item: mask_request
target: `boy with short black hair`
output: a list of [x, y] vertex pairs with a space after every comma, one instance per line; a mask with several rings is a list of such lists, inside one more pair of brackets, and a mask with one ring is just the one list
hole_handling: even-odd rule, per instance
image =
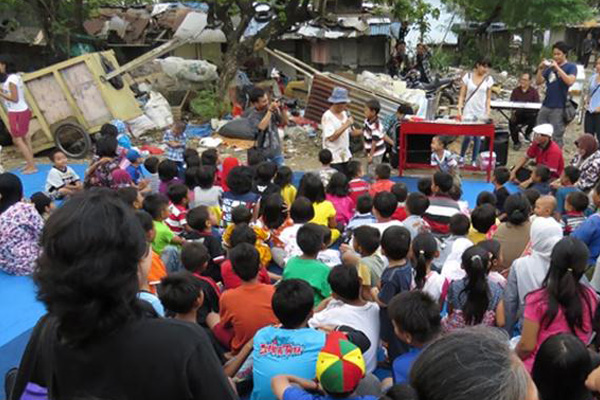
[[[235, 226], [230, 238], [230, 248], [234, 248], [241, 243], [253, 244], [259, 253], [260, 267], [258, 275], [258, 282], [267, 284], [271, 283], [270, 273], [267, 270], [264, 262], [263, 247], [258, 240], [254, 229], [245, 223], [240, 223]], [[232, 266], [231, 259], [227, 259], [219, 266], [223, 284], [226, 290], [236, 288], [240, 286], [242, 282], [241, 278], [235, 272]], [[278, 276], [274, 276], [274, 278], [279, 278]]]
[[322, 149], [318, 155], [319, 161], [322, 165], [322, 166], [318, 173], [321, 180], [325, 188], [327, 186], [332, 175], [339, 171], [331, 167], [331, 164], [333, 160], [333, 155], [329, 149]]
[[557, 212], [561, 214], [561, 215], [565, 213], [565, 201], [567, 196], [571, 193], [575, 192], [580, 190], [575, 185], [581, 175], [581, 171], [577, 167], [571, 166], [566, 166], [560, 178], [560, 187], [556, 190], [555, 195], [557, 202]]
[[496, 207], [501, 215], [504, 211], [504, 203], [510, 194], [504, 185], [510, 180], [510, 171], [505, 167], [497, 167], [494, 171], [493, 175], [492, 182], [494, 186], [494, 191], [493, 193], [496, 197]]
[[122, 201], [134, 210], [138, 210], [142, 209], [143, 202], [144, 198], [138, 190], [138, 189], [132, 186], [128, 186], [117, 189], [117, 194]]
[[417, 183], [417, 188], [419, 192], [424, 194], [425, 196], [429, 197], [433, 194], [431, 189], [432, 185], [432, 179], [428, 177], [423, 177], [425, 178], [420, 178]]
[[158, 291], [159, 298], [164, 307], [175, 314], [173, 318], [182, 321], [193, 323], [197, 323], [197, 312], [203, 305], [205, 301], [205, 296], [200, 281], [188, 271], [178, 271], [164, 277], [161, 281]]
[[198, 206], [188, 211], [186, 218], [190, 230], [183, 233], [182, 237], [189, 241], [203, 244], [208, 251], [209, 255], [208, 265], [204, 274], [210, 277], [216, 282], [221, 281], [220, 264], [225, 260], [224, 252], [220, 238], [215, 235], [212, 228], [213, 226], [212, 217], [210, 213], [210, 209], [206, 206]]
[[286, 262], [292, 257], [302, 255], [302, 250], [298, 247], [297, 238], [298, 230], [305, 224], [314, 218], [314, 209], [311, 201], [305, 197], [297, 197], [292, 204], [290, 210], [290, 216], [294, 224], [284, 229], [278, 239], [283, 243], [285, 255], [284, 255], [283, 259], [279, 259], [278, 265], [284, 267]]
[[[276, 399], [271, 389], [271, 379], [276, 375], [284, 371], [289, 374], [306, 379], [313, 379], [315, 375], [315, 367], [320, 350], [325, 344], [326, 332], [314, 329], [308, 327], [308, 320], [313, 316], [314, 292], [311, 286], [303, 280], [297, 279], [290, 279], [281, 282], [276, 288], [272, 300], [272, 308], [275, 315], [281, 323], [281, 327], [273, 326], [268, 326], [259, 330], [253, 339], [254, 347], [252, 355], [253, 363], [253, 389], [250, 399], [255, 400], [272, 400]], [[281, 352], [287, 348], [300, 351]]]
[[179, 235], [188, 230], [186, 219], [187, 207], [189, 203], [188, 190], [187, 186], [180, 184], [171, 184], [167, 190], [167, 195], [170, 201], [169, 208], [169, 217], [164, 221], [175, 234]]
[[363, 132], [364, 146], [367, 158], [367, 174], [371, 175], [373, 171], [373, 167], [381, 164], [386, 150], [384, 136], [385, 136], [383, 126], [378, 116], [381, 108], [379, 101], [375, 99], [370, 99], [365, 104], [364, 110], [365, 118]]
[[381, 235], [388, 228], [391, 226], [403, 226], [402, 222], [392, 219], [392, 215], [396, 210], [398, 202], [396, 196], [389, 192], [381, 192], [376, 195], [373, 202], [374, 215], [377, 221], [373, 226], [379, 230]]
[[169, 207], [169, 200], [163, 194], [151, 194], [146, 196], [143, 202], [143, 209], [151, 215], [154, 222], [155, 236], [152, 243], [152, 247], [157, 254], [161, 255], [167, 246], [171, 244], [182, 244], [185, 242], [181, 237], [175, 235], [164, 221], [170, 216]]
[[220, 311], [220, 325], [233, 327], [233, 337], [230, 343], [230, 347], [233, 354], [237, 354], [246, 343], [253, 338], [256, 332], [261, 328], [279, 323], [272, 309], [272, 298], [275, 290], [272, 285], [263, 284], [258, 282], [257, 277], [260, 267], [260, 258], [257, 250], [253, 245], [246, 243], [241, 243], [230, 250], [229, 255], [235, 274], [241, 278], [242, 284], [237, 288], [225, 291], [221, 296], [219, 305]]
[[361, 285], [357, 270], [354, 266], [344, 265], [338, 265], [329, 272], [328, 282], [332, 291], [332, 299], [320, 306], [308, 323], [310, 327], [316, 328], [330, 326], [345, 325], [364, 333], [370, 341], [370, 347], [364, 354], [366, 367], [366, 371], [370, 373], [374, 371], [377, 365], [377, 350], [379, 346], [380, 337], [379, 314], [380, 309], [377, 303], [363, 300], [360, 295]]
[[357, 199], [356, 206], [356, 210], [354, 216], [351, 218], [346, 227], [346, 231], [351, 231], [356, 228], [363, 225], [372, 224], [377, 221], [373, 213], [373, 201], [372, 197], [368, 194], [364, 194]]
[[425, 221], [430, 225], [433, 233], [446, 234], [449, 232], [449, 225], [451, 216], [461, 212], [461, 208], [458, 202], [450, 197], [449, 193], [453, 187], [453, 178], [450, 174], [439, 171], [434, 174], [431, 188], [433, 195], [429, 198], [430, 202], [430, 206], [424, 216]]
[[397, 109], [395, 115], [390, 115], [387, 119], [386, 117], [385, 125], [387, 125], [386, 132], [384, 139], [386, 143], [387, 151], [387, 158], [389, 162], [394, 168], [398, 168], [399, 156], [398, 152], [399, 146], [399, 136], [401, 124], [407, 115], [413, 115], [414, 111], [411, 106], [402, 103]]
[[266, 198], [271, 194], [277, 193], [281, 190], [278, 185], [273, 184], [273, 179], [277, 171], [277, 163], [266, 161], [261, 163], [257, 166], [253, 183], [252, 191], [258, 194], [262, 197]]
[[564, 235], [568, 236], [576, 229], [586, 220], [585, 212], [589, 205], [589, 197], [584, 192], [578, 191], [574, 191], [567, 195], [565, 203], [565, 212], [562, 216], [562, 220]]
[[284, 280], [297, 278], [304, 280], [312, 286], [314, 290], [314, 305], [316, 306], [324, 299], [331, 295], [331, 289], [327, 281], [330, 270], [325, 264], [316, 259], [320, 251], [326, 248], [323, 237], [324, 233], [320, 226], [312, 223], [307, 223], [298, 230], [297, 237], [297, 243], [302, 251], [302, 255], [290, 258], [286, 263], [282, 278]]
[[389, 164], [378, 164], [375, 169], [375, 174], [376, 180], [371, 186], [369, 193], [372, 197], [381, 192], [390, 192], [394, 182], [390, 179], [391, 175], [391, 168]]
[[385, 266], [383, 259], [377, 252], [380, 245], [380, 235], [379, 230], [370, 226], [364, 225], [356, 228], [353, 232], [352, 246], [342, 245], [340, 249], [344, 263], [356, 266], [361, 281], [362, 289], [361, 293], [364, 300], [375, 301], [370, 290], [378, 285]]
[[496, 210], [494, 206], [490, 204], [483, 204], [483, 205], [476, 207], [471, 214], [471, 223], [474, 230], [468, 234], [468, 239], [472, 241], [474, 245], [486, 240], [486, 236], [488, 232], [496, 223]]
[[369, 193], [369, 189], [370, 187], [369, 183], [362, 179], [363, 174], [363, 170], [362, 165], [359, 161], [355, 160], [348, 162], [346, 169], [347, 175], [350, 179], [349, 184], [349, 195], [355, 203], [358, 199], [358, 198], [364, 195]]
[[407, 215], [405, 204], [408, 194], [408, 189], [405, 183], [402, 182], [398, 182], [393, 185], [391, 189], [391, 193], [395, 195], [398, 201], [398, 204], [396, 210], [392, 216], [392, 219], [403, 221], [406, 219]]
[[415, 238], [419, 234], [429, 232], [430, 228], [426, 221], [422, 217], [429, 207], [429, 199], [423, 194], [419, 192], [413, 192], [408, 195], [406, 202], [406, 208], [407, 216], [403, 223], [405, 227], [409, 230], [411, 236], [411, 240]]
[[185, 122], [181, 121], [176, 121], [165, 133], [163, 137], [163, 142], [166, 146], [166, 150], [165, 155], [166, 159], [176, 162], [180, 176], [183, 174], [184, 166], [184, 153], [186, 146], [187, 137], [185, 132], [187, 126]]
[[388, 344], [388, 356], [390, 360], [393, 360], [399, 355], [403, 353], [407, 350], [407, 346], [401, 343], [394, 334], [394, 330], [387, 312], [387, 306], [393, 297], [402, 292], [411, 290], [415, 287], [414, 283], [412, 266], [409, 260], [408, 255], [411, 243], [410, 233], [405, 227], [390, 227], [383, 234], [381, 240], [381, 246], [383, 255], [387, 257], [389, 264], [385, 269], [382, 274], [379, 288], [373, 291], [375, 297], [381, 309], [380, 315], [381, 333], [382, 340]]
[[81, 179], [73, 169], [67, 165], [68, 159], [64, 152], [58, 149], [55, 149], [50, 153], [49, 158], [53, 165], [48, 173], [45, 186], [45, 192], [53, 199], [61, 199], [69, 197], [75, 194], [83, 189], [83, 185]]
[[532, 174], [531, 181], [533, 182], [529, 188], [537, 190], [542, 196], [547, 195], [551, 193], [550, 181], [551, 177], [551, 171], [547, 166], [539, 164], [541, 165], [537, 165]]
[[158, 173], [158, 166], [160, 162], [158, 158], [154, 156], [149, 156], [144, 162], [144, 166], [148, 173], [148, 177], [149, 185], [151, 193], [155, 194], [159, 192], [160, 181]]
[[429, 295], [421, 291], [402, 292], [393, 298], [388, 306], [388, 312], [393, 324], [395, 333], [402, 342], [410, 346], [410, 351], [394, 359], [392, 367], [394, 384], [408, 383], [412, 365], [424, 347], [438, 337], [441, 333], [441, 321], [439, 304]]
[[454, 245], [457, 240], [469, 240], [467, 236], [471, 225], [469, 218], [463, 214], [458, 213], [450, 218], [449, 229], [450, 236], [447, 237], [445, 241], [443, 241], [440, 247], [440, 253], [434, 264], [441, 270], [453, 250]]
[[[182, 247], [181, 256], [181, 260], [184, 268], [192, 274], [199, 282], [199, 286], [203, 292], [203, 301], [200, 305], [197, 310], [196, 320], [199, 324], [208, 326], [207, 319], [210, 313], [219, 313], [219, 302], [221, 291], [213, 279], [205, 275], [210, 257], [208, 250], [204, 245], [198, 242], [191, 242], [186, 244]], [[213, 315], [213, 320], [218, 320], [217, 316]], [[209, 324], [212, 327], [214, 323]]]

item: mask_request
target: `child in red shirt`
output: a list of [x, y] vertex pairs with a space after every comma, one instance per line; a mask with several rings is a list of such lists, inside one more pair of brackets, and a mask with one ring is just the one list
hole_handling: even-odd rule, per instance
[[376, 177], [376, 181], [372, 184], [369, 193], [373, 198], [378, 193], [386, 191], [390, 192], [392, 187], [395, 183], [390, 179], [391, 173], [391, 168], [389, 164], [378, 164], [375, 170]]
[[398, 201], [398, 205], [393, 215], [392, 214], [392, 219], [400, 221], [404, 221], [407, 217], [407, 213], [405, 203], [408, 196], [408, 190], [406, 185], [402, 182], [398, 182], [393, 185], [391, 191], [396, 197]]
[[176, 234], [179, 235], [188, 229], [186, 220], [187, 208], [189, 202], [188, 189], [184, 184], [173, 184], [168, 187], [167, 195], [170, 201], [169, 208], [169, 215], [165, 222], [168, 227]]
[[361, 163], [358, 161], [350, 161], [347, 166], [347, 174], [350, 178], [349, 187], [349, 194], [355, 204], [357, 203], [357, 199], [361, 196], [369, 193], [369, 189], [370, 187], [369, 183], [360, 178], [363, 176], [363, 169]]
[[[232, 231], [229, 244], [231, 249], [233, 249], [242, 243], [247, 243], [252, 245], [256, 245], [257, 238], [255, 230], [250, 227], [247, 224], [243, 223], [237, 225]], [[242, 280], [235, 272], [230, 259], [227, 259], [221, 265], [221, 274], [223, 283], [226, 289], [234, 289], [238, 287], [242, 284]], [[257, 276], [257, 280], [259, 283], [270, 284], [271, 280], [265, 265], [260, 265], [260, 255], [259, 258], [259, 263], [260, 267]]]

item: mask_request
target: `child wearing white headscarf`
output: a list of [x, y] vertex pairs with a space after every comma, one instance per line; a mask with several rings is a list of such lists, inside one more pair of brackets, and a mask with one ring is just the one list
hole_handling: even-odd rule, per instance
[[525, 302], [525, 296], [532, 291], [539, 289], [547, 274], [550, 264], [550, 258], [552, 250], [557, 242], [564, 236], [560, 225], [554, 218], [536, 218], [532, 224], [530, 232], [531, 242], [530, 254], [517, 259], [512, 264], [504, 294], [504, 298], [506, 317], [506, 323], [505, 328], [510, 334], [515, 323], [521, 319]]

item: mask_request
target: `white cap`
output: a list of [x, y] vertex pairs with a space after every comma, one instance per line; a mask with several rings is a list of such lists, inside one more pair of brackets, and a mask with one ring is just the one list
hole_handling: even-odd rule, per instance
[[551, 137], [553, 136], [553, 132], [554, 130], [552, 125], [547, 123], [545, 124], [538, 125], [533, 128], [533, 133], [538, 134], [546, 136]]

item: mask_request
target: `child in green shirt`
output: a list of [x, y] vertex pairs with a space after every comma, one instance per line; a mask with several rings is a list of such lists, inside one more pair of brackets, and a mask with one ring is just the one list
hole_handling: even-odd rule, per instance
[[171, 244], [180, 245], [184, 244], [185, 240], [174, 234], [164, 221], [169, 215], [169, 200], [163, 194], [150, 194], [143, 200], [143, 209], [152, 216], [156, 233], [155, 237], [152, 243], [153, 250], [158, 254], [161, 255], [167, 246]]
[[297, 239], [297, 243], [303, 253], [301, 256], [294, 257], [287, 261], [283, 275], [284, 280], [294, 278], [304, 280], [312, 286], [315, 292], [314, 297], [315, 307], [323, 300], [331, 295], [331, 289], [327, 280], [330, 270], [325, 264], [316, 259], [320, 251], [326, 248], [324, 241], [324, 231], [321, 226], [311, 223], [307, 223], [298, 230]]

